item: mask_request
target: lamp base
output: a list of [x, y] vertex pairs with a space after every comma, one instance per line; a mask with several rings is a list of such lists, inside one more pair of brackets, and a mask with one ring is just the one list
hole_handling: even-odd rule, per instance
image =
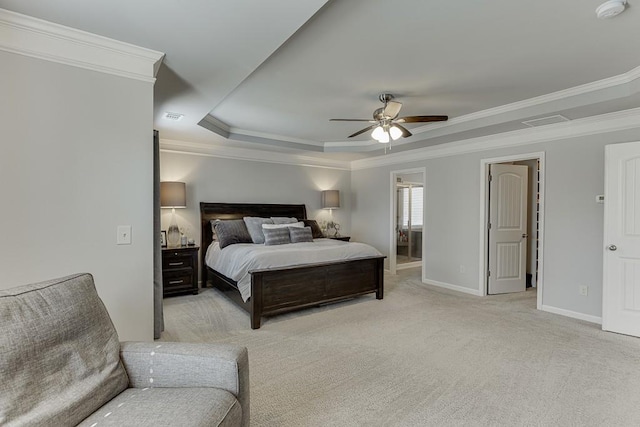
[[175, 208], [172, 211], [172, 216], [170, 224], [167, 231], [167, 240], [168, 246], [174, 247], [176, 246], [180, 246], [181, 234], [177, 222], [175, 214]]

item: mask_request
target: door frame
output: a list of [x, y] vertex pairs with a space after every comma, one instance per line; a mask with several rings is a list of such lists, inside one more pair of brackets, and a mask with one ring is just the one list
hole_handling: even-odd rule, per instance
[[488, 267], [487, 263], [488, 255], [488, 241], [487, 230], [489, 206], [489, 183], [488, 179], [489, 171], [489, 166], [492, 164], [536, 159], [540, 162], [539, 171], [539, 196], [538, 203], [539, 207], [538, 228], [538, 273], [536, 276], [537, 298], [537, 309], [542, 310], [544, 273], [543, 272], [544, 264], [543, 260], [544, 248], [544, 240], [545, 172], [545, 151], [520, 154], [508, 156], [481, 159], [480, 176], [480, 227], [479, 252], [480, 256], [479, 263], [480, 269], [479, 286], [478, 290], [480, 296], [486, 296], [488, 283], [487, 277]]
[[423, 256], [421, 262], [420, 260], [422, 270], [424, 271], [425, 237], [425, 227], [426, 199], [425, 195], [426, 181], [426, 167], [419, 167], [417, 168], [399, 170], [392, 170], [390, 173], [390, 206], [389, 239], [389, 251], [388, 264], [390, 274], [397, 274], [397, 263], [396, 258], [397, 254], [396, 227], [396, 211], [397, 199], [396, 184], [398, 175], [419, 173], [422, 174], [423, 194], [423, 227], [422, 250]]

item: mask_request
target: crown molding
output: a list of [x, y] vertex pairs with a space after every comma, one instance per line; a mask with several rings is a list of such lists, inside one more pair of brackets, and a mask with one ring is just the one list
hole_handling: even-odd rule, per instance
[[627, 110], [560, 123], [537, 128], [530, 128], [453, 142], [365, 159], [355, 160], [350, 163], [352, 170], [359, 170], [397, 164], [405, 164], [411, 162], [464, 154], [501, 148], [564, 140], [572, 138], [640, 128], [640, 107]]
[[[488, 125], [526, 118], [544, 115], [551, 111], [557, 110], [557, 103], [565, 103], [565, 109], [570, 104], [577, 106], [624, 97], [639, 92], [640, 87], [637, 83], [640, 78], [640, 66], [618, 75], [532, 98], [503, 105], [453, 118], [445, 122], [431, 123], [411, 129], [413, 136], [396, 141], [394, 145], [399, 146], [435, 137], [466, 131], [483, 124]], [[277, 141], [285, 142], [295, 148], [329, 152], [366, 152], [375, 151], [380, 149], [379, 143], [373, 140], [365, 141], [333, 141], [317, 142], [270, 134], [236, 128], [222, 127], [221, 131], [212, 129], [204, 124], [199, 123], [204, 127], [230, 139], [234, 136], [239, 140], [284, 146]]]
[[160, 141], [160, 151], [165, 152], [196, 155], [202, 156], [269, 163], [282, 164], [300, 166], [344, 170], [350, 170], [350, 161], [345, 161], [328, 159], [277, 152], [231, 147], [201, 143], [162, 139]]
[[[480, 111], [451, 119], [446, 122], [435, 123], [415, 128], [411, 131], [415, 134], [425, 133], [440, 128], [452, 126], [463, 123], [487, 118], [523, 110], [554, 102], [561, 101], [569, 98], [581, 96], [616, 87], [622, 85], [627, 85], [633, 83], [640, 78], [640, 66], [625, 73], [566, 89], [561, 90], [536, 97]], [[637, 89], [630, 92], [637, 92]]]
[[154, 83], [156, 74], [164, 56], [163, 53], [129, 44], [10, 11], [0, 8], [0, 50], [53, 62], [138, 80]]

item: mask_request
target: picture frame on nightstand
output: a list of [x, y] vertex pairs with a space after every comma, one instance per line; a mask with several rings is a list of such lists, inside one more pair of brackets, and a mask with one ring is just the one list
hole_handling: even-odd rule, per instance
[[167, 247], [167, 234], [166, 230], [163, 230], [159, 233], [161, 233], [160, 239], [161, 245], [161, 247]]

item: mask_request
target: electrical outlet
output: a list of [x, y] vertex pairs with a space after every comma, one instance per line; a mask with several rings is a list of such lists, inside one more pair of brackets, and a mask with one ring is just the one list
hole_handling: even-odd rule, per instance
[[117, 229], [117, 245], [130, 245], [131, 243], [131, 228], [130, 224], [125, 226], [118, 226]]
[[589, 287], [584, 285], [579, 287], [579, 294], [583, 296], [588, 296]]

